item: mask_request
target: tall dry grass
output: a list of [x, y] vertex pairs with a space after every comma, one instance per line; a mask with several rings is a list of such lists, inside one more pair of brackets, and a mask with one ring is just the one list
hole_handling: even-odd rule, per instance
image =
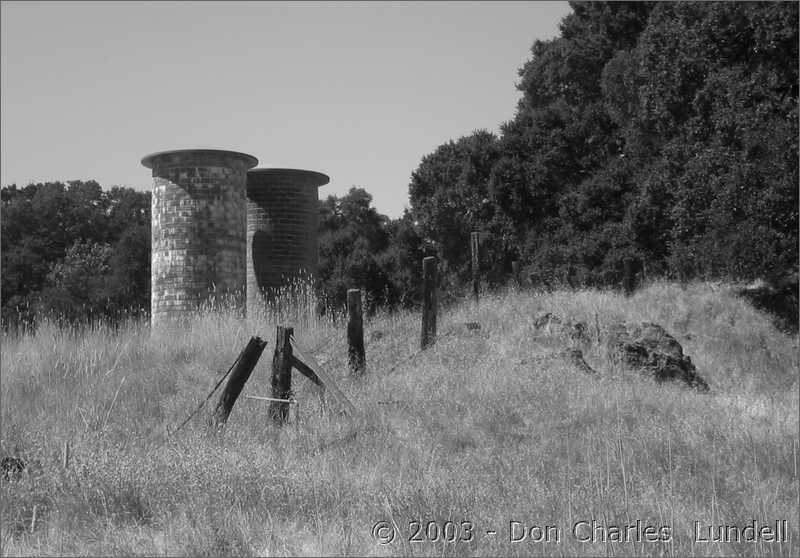
[[[415, 313], [379, 314], [365, 323], [368, 373], [362, 381], [348, 377], [343, 320], [335, 311], [318, 320], [310, 297], [242, 320], [233, 312], [205, 309], [184, 327], [154, 332], [136, 321], [115, 329], [100, 326], [78, 331], [44, 323], [34, 334], [4, 334], [0, 359], [2, 386], [2, 454], [26, 457], [29, 469], [20, 478], [2, 483], [2, 554], [334, 555], [504, 555], [554, 554], [559, 555], [798, 555], [798, 339], [778, 332], [765, 317], [732, 295], [724, 285], [698, 284], [685, 288], [658, 282], [628, 298], [600, 291], [505, 292], [449, 309], [440, 316], [438, 344], [418, 355], [419, 319]], [[326, 410], [310, 383], [297, 373], [294, 382], [300, 414], [281, 430], [270, 425], [264, 403], [240, 398], [223, 435], [210, 434], [204, 425], [214, 401], [181, 431], [170, 435], [225, 371], [252, 334], [270, 342], [244, 393], [269, 395], [269, 368], [276, 324], [294, 325], [297, 337], [337, 379], [360, 413], [354, 420]], [[711, 387], [709, 395], [651, 381], [616, 367], [599, 343], [584, 347], [586, 359], [601, 375], [589, 378], [550, 355], [567, 341], [533, 327], [535, 317], [545, 311], [589, 323], [590, 334], [615, 321], [656, 321], [677, 337]], [[786, 542], [696, 543], [693, 525], [746, 525], [754, 519], [763, 524], [787, 518], [789, 530]], [[579, 542], [570, 533], [575, 522], [594, 519], [605, 525], [647, 524], [670, 527], [671, 539], [661, 542]], [[460, 540], [472, 524], [470, 542], [409, 542], [411, 521], [456, 522]], [[559, 527], [559, 542], [509, 542], [509, 522]], [[374, 523], [386, 520], [397, 533], [393, 542], [383, 546], [371, 535]], [[63, 442], [69, 441], [72, 456], [68, 470], [61, 467]], [[478, 332], [462, 327], [469, 320], [482, 324]]]

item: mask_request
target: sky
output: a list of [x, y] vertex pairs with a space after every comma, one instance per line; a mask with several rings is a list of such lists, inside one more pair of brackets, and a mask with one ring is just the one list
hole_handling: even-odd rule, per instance
[[310, 169], [328, 174], [332, 182], [320, 189], [320, 197], [345, 194], [351, 186], [362, 187], [373, 195], [373, 205], [382, 213], [397, 218], [408, 205], [408, 183], [421, 158], [443, 143], [483, 128], [497, 133], [502, 122], [512, 118], [519, 96], [517, 69], [529, 58], [532, 42], [557, 37], [559, 21], [571, 10], [565, 2], [101, 2], [27, 2], [3, 0], [0, 10], [0, 180], [2, 184], [95, 179], [105, 188], [117, 185], [150, 190], [151, 172], [140, 163], [143, 156], [158, 151], [198, 147], [239, 150], [259, 158], [259, 166]]

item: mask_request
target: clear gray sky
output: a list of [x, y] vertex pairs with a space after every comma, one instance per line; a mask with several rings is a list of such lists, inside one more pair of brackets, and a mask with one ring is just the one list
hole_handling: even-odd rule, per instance
[[517, 70], [528, 57], [533, 40], [553, 38], [569, 8], [564, 2], [323, 3], [111, 2], [2, 2], [2, 43], [0, 177], [2, 184], [94, 178], [105, 187], [120, 185], [149, 190], [151, 172], [140, 164], [141, 157], [155, 151], [193, 147], [210, 147], [242, 151], [258, 157], [260, 166], [300, 167], [327, 173], [332, 180], [319, 194], [343, 194], [354, 184], [371, 192], [378, 211], [396, 218], [407, 204], [408, 181], [423, 156], [443, 143], [482, 128], [497, 132], [499, 123], [512, 117], [519, 95], [515, 88]]

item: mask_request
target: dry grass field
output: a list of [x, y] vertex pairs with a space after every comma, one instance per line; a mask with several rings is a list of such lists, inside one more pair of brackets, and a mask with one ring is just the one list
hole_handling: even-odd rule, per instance
[[[26, 458], [27, 470], [2, 481], [2, 555], [659, 555], [799, 555], [798, 524], [798, 338], [778, 332], [767, 318], [733, 295], [726, 285], [702, 283], [686, 287], [656, 282], [629, 298], [602, 291], [502, 292], [440, 312], [438, 343], [418, 355], [419, 314], [406, 313], [372, 316], [365, 324], [368, 374], [361, 380], [348, 377], [344, 325], [341, 319], [315, 319], [309, 303], [274, 315], [243, 320], [227, 312], [201, 312], [187, 328], [154, 334], [142, 323], [73, 331], [46, 324], [30, 335], [3, 334], [2, 343], [2, 455]], [[312, 384], [295, 372], [294, 385], [300, 410], [283, 429], [271, 425], [264, 402], [240, 398], [222, 435], [208, 432], [205, 425], [217, 396], [182, 431], [172, 433], [227, 369], [252, 334], [270, 342], [243, 393], [270, 396], [269, 371], [277, 323], [295, 326], [295, 338], [310, 349], [360, 411], [356, 417], [341, 416], [324, 405]], [[677, 385], [659, 384], [617, 366], [602, 346], [603, 327], [619, 321], [659, 323], [678, 339], [712, 389], [704, 394]], [[590, 377], [551, 355], [569, 341], [532, 325], [537, 315], [547, 312], [588, 323], [591, 342], [583, 348], [587, 362], [601, 374]], [[785, 536], [778, 541], [721, 541], [716, 526], [774, 526], [787, 519]], [[67, 469], [62, 467], [62, 447], [68, 440], [71, 454]], [[477, 331], [462, 327], [468, 320], [481, 324]]]

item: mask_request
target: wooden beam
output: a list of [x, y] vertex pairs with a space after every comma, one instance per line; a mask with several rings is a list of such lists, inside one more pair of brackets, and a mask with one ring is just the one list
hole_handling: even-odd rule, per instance
[[224, 427], [236, 401], [259, 359], [267, 343], [259, 337], [252, 337], [238, 359], [214, 411], [210, 421], [211, 426], [216, 429]]
[[292, 358], [292, 366], [304, 375], [314, 383], [320, 387], [324, 390], [325, 386], [321, 379], [317, 376], [315, 372], [295, 355], [293, 353]]
[[355, 407], [338, 387], [332, 376], [328, 374], [304, 348], [300, 347], [295, 339], [291, 337], [291, 343], [299, 364], [303, 365], [315, 375], [323, 385], [327, 392], [331, 393], [337, 404], [342, 411], [351, 415], [355, 415], [357, 411]]

